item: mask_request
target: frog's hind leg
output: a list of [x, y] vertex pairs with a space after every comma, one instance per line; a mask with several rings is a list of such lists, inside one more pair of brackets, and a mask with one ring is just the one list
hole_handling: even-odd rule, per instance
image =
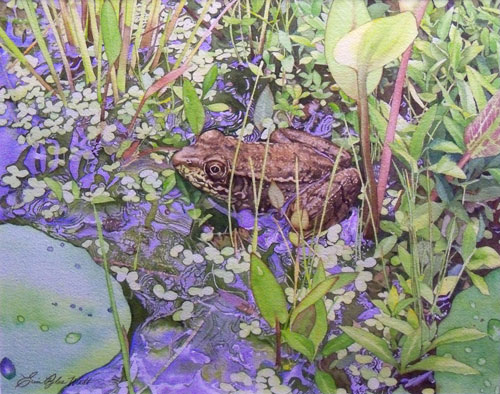
[[[323, 182], [308, 188], [306, 193], [301, 193], [300, 198], [300, 206], [307, 211], [309, 218], [309, 228], [304, 230], [310, 230], [320, 231], [319, 227], [321, 223], [321, 217], [326, 203], [325, 215], [323, 221], [322, 230], [326, 229], [346, 218], [360, 191], [360, 179], [358, 171], [353, 168], [348, 168], [337, 173], [328, 194], [329, 179], [327, 179]], [[291, 217], [297, 208], [297, 204], [293, 202], [289, 205], [286, 216]]]
[[[340, 148], [334, 144], [332, 142], [320, 137], [312, 135], [306, 132], [288, 128], [286, 129], [277, 129], [272, 133], [270, 138], [271, 142], [280, 143], [286, 143], [295, 142], [303, 144], [312, 148], [319, 153], [329, 157], [333, 162], [340, 153]], [[351, 163], [351, 155], [343, 149], [339, 163], [339, 167], [348, 167]]]

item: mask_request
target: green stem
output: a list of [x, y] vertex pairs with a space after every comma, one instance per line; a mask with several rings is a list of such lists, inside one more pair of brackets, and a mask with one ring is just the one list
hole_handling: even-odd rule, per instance
[[103, 266], [105, 273], [106, 284], [114, 321], [115, 327], [120, 345], [123, 362], [123, 366], [128, 385], [128, 390], [129, 394], [133, 394], [134, 390], [131, 379], [130, 372], [130, 365], [129, 350], [122, 328], [115, 298], [112, 286], [111, 277], [109, 270], [109, 266], [105, 249], [105, 244], [102, 229], [102, 225], [95, 205], [92, 203], [96, 223], [98, 236], [103, 259]]

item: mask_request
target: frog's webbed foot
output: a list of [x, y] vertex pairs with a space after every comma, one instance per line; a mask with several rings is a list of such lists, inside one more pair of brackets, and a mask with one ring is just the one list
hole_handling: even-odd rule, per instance
[[[284, 143], [297, 142], [303, 144], [312, 148], [316, 151], [331, 158], [333, 162], [340, 152], [340, 148], [334, 144], [332, 142], [320, 137], [312, 135], [306, 132], [288, 128], [286, 129], [278, 129], [273, 132], [270, 137], [270, 141], [276, 143]], [[339, 167], [349, 167], [351, 164], [351, 156], [347, 151], [343, 150], [339, 163]]]
[[[330, 192], [328, 193], [329, 182], [327, 178], [323, 183], [313, 186], [300, 195], [300, 205], [306, 210], [309, 217], [309, 228], [305, 229], [309, 232], [313, 231], [320, 231], [319, 227], [325, 204], [326, 204], [326, 209], [321, 230], [324, 230], [346, 218], [360, 191], [361, 184], [359, 174], [357, 170], [353, 168], [348, 168], [338, 172], [331, 186]], [[293, 213], [297, 208], [297, 204], [293, 201], [288, 208], [287, 213], [287, 217], [292, 217]]]

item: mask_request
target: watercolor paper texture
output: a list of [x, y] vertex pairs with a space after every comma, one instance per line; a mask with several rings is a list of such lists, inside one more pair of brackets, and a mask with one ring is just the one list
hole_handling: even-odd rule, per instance
[[2, 0], [0, 4], [0, 388], [2, 394], [153, 393], [498, 394], [500, 390], [500, 0], [294, 0]]

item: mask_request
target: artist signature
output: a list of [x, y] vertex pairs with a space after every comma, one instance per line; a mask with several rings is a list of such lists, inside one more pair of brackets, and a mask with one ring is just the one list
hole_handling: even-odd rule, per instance
[[[18, 379], [15, 388], [22, 388], [26, 387], [30, 385], [40, 385], [47, 389], [54, 385], [62, 385], [66, 386], [71, 385], [77, 381], [78, 377], [74, 376], [65, 377], [61, 376], [56, 373], [51, 374], [45, 377], [39, 376], [39, 371], [34, 371], [27, 375], [22, 375], [22, 377]], [[87, 384], [92, 380], [88, 377], [80, 380], [78, 384]]]

